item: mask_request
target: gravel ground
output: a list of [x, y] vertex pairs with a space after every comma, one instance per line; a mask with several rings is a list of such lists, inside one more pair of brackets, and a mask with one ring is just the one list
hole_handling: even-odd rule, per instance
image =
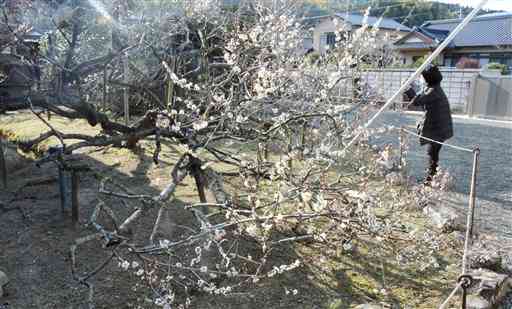
[[[477, 179], [477, 189], [478, 205], [482, 206], [477, 216], [483, 221], [489, 222], [489, 226], [502, 231], [504, 235], [512, 237], [512, 228], [510, 224], [512, 220], [512, 122], [503, 122], [455, 117], [454, 122], [454, 137], [447, 141], [448, 143], [469, 148], [479, 145], [481, 151], [480, 162]], [[440, 163], [441, 167], [449, 170], [456, 178], [453, 199], [458, 200], [463, 208], [467, 203], [467, 195], [469, 194], [473, 155], [469, 153], [443, 146], [440, 156]], [[409, 149], [407, 157], [411, 175], [417, 178], [423, 178], [425, 171], [427, 156], [424, 148], [419, 145], [418, 138], [412, 136], [409, 140]], [[417, 114], [409, 114], [400, 116], [396, 113], [388, 112], [380, 117], [372, 127], [378, 127], [384, 124], [398, 126], [402, 123], [412, 131], [415, 131], [416, 123], [422, 117]], [[375, 144], [392, 143], [398, 147], [398, 135], [388, 135], [374, 138], [370, 141]]]

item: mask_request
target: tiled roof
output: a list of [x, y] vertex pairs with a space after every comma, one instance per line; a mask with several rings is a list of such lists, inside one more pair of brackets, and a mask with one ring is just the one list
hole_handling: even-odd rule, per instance
[[423, 29], [417, 27], [413, 27], [412, 31], [402, 37], [397, 41], [393, 44], [399, 49], [426, 49], [435, 48], [445, 37], [447, 33], [446, 31], [426, 31]]
[[[390, 29], [395, 30], [406, 31], [410, 31], [412, 30], [408, 27], [399, 23], [393, 19], [389, 18], [382, 18], [378, 28]], [[334, 15], [346, 20], [353, 25], [362, 26], [364, 18], [364, 16], [359, 14], [350, 14], [338, 13]], [[376, 25], [380, 18], [381, 17], [368, 16], [367, 21], [368, 25], [372, 26]]]
[[[512, 13], [503, 13], [501, 14], [492, 14], [480, 16], [475, 18], [456, 36], [452, 42], [455, 47], [488, 46], [512, 45]], [[452, 19], [450, 20], [429, 21], [422, 25], [420, 29], [432, 32], [439, 31], [452, 31], [461, 21], [461, 19]]]
[[[411, 31], [412, 29], [406, 26], [401, 24], [394, 20], [390, 18], [383, 18], [379, 24], [379, 28], [384, 29], [396, 30], [405, 31]], [[364, 16], [359, 14], [352, 14], [338, 13], [333, 15], [346, 21], [351, 24], [355, 26], [362, 26], [363, 24]], [[320, 16], [308, 17], [304, 18], [304, 22], [308, 24], [312, 24], [316, 21], [333, 16], [329, 15], [324, 15]], [[380, 18], [372, 16], [368, 16], [367, 23], [370, 26], [376, 26]]]
[[427, 28], [418, 28], [417, 30], [423, 34], [429, 37], [435, 41], [439, 43], [445, 40], [447, 36], [448, 36], [450, 31], [446, 30], [442, 30]]

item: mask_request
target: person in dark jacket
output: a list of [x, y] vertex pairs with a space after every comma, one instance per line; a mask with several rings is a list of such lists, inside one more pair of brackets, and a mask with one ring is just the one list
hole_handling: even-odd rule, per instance
[[429, 158], [426, 177], [424, 184], [429, 185], [434, 175], [436, 174], [439, 160], [439, 155], [442, 145], [432, 141], [443, 142], [453, 136], [453, 126], [450, 106], [446, 95], [440, 85], [443, 78], [437, 66], [429, 66], [421, 73], [427, 85], [427, 89], [422, 94], [415, 96], [410, 92], [406, 94], [410, 97], [413, 97], [409, 106], [421, 106], [425, 111], [424, 120], [418, 126], [418, 133], [420, 136], [420, 145], [427, 145], [427, 153]]

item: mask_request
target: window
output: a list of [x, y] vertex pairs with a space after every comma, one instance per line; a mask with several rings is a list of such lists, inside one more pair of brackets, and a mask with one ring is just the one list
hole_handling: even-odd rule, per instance
[[509, 55], [506, 59], [506, 63], [510, 69], [511, 67], [512, 69], [512, 55]]
[[326, 45], [327, 45], [327, 36], [325, 33], [321, 35], [320, 38], [320, 47], [322, 47]]
[[490, 57], [489, 62], [492, 63], [498, 63], [505, 64], [509, 66], [512, 64], [512, 53], [505, 53], [501, 54], [491, 54]]
[[454, 66], [452, 56], [445, 56], [443, 60], [443, 66], [450, 67]]
[[483, 57], [479, 59], [481, 67], [482, 67], [486, 66], [489, 62], [489, 58], [483, 58]]
[[336, 36], [334, 32], [330, 32], [326, 34], [326, 42], [328, 46], [334, 47], [336, 43]]

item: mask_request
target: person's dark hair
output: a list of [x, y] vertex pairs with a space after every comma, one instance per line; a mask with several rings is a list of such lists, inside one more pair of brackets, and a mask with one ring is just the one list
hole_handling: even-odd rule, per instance
[[422, 72], [422, 76], [423, 76], [428, 86], [435, 86], [440, 84], [443, 78], [442, 75], [437, 66], [430, 65]]

